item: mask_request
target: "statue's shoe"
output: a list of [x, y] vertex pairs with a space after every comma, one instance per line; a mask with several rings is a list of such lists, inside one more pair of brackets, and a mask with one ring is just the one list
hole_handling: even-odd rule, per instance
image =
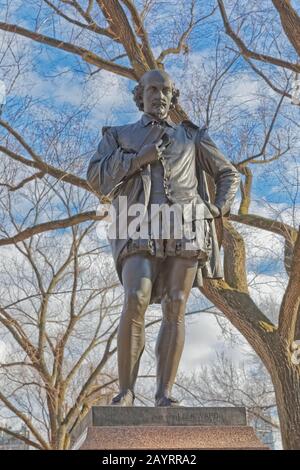
[[158, 407], [176, 407], [180, 406], [179, 401], [172, 397], [169, 397], [163, 396], [161, 397], [156, 399], [155, 402], [155, 406]]
[[111, 405], [116, 406], [133, 406], [133, 404], [135, 397], [134, 393], [130, 390], [128, 390], [124, 392], [121, 392], [116, 396], [112, 399]]

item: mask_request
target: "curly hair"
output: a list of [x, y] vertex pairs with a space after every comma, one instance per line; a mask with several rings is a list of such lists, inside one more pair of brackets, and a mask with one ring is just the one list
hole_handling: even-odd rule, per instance
[[[139, 81], [137, 86], [132, 90], [134, 100], [137, 106], [140, 111], [144, 111], [143, 94], [144, 90], [144, 86], [143, 79], [146, 74], [144, 74]], [[178, 102], [178, 99], [180, 94], [179, 90], [175, 87], [174, 83], [172, 81], [172, 96], [170, 108], [171, 109], [175, 108]], [[150, 72], [145, 72], [148, 73]]]

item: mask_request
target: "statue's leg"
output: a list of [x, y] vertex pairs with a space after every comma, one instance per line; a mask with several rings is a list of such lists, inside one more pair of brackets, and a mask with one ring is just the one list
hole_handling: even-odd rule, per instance
[[157, 360], [157, 379], [156, 406], [172, 406], [172, 401], [170, 398], [171, 390], [175, 380], [184, 345], [185, 335], [185, 310], [188, 297], [192, 288], [198, 265], [198, 261], [194, 258], [188, 258], [174, 257], [170, 256], [165, 261], [164, 270], [166, 273], [166, 281], [165, 292], [162, 301], [162, 305], [163, 317], [158, 337], [155, 351]]
[[[152, 287], [158, 271], [159, 260], [146, 254], [133, 254], [124, 259], [122, 271], [122, 277], [124, 289], [124, 303], [119, 324], [117, 342], [119, 384], [120, 388], [119, 401], [115, 399], [116, 405], [120, 402], [124, 396], [134, 397], [134, 388], [138, 372], [140, 359], [145, 345], [145, 329], [144, 322], [145, 312], [150, 302]], [[130, 400], [125, 400], [124, 406], [130, 404]]]

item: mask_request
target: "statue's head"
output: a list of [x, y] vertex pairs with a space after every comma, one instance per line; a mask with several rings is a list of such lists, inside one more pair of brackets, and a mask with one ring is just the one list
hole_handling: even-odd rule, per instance
[[140, 110], [160, 119], [165, 119], [169, 114], [170, 110], [176, 106], [179, 95], [179, 90], [176, 89], [174, 84], [169, 75], [165, 71], [159, 70], [153, 70], [145, 73], [141, 78], [138, 84], [133, 91], [135, 101], [139, 109]]

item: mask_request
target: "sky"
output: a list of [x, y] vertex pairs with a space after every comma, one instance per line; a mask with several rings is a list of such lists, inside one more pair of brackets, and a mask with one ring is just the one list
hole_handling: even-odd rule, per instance
[[[84, 109], [87, 113], [86, 132], [99, 139], [102, 126], [109, 124], [119, 125], [137, 120], [140, 115], [132, 99], [133, 82], [105, 71], [101, 71], [87, 77], [78, 66], [78, 60], [71, 55], [50, 47], [37, 45], [25, 38], [15, 37], [11, 46], [12, 52], [21, 58], [21, 64], [24, 63], [22, 76], [14, 84], [13, 92], [8, 94], [7, 119], [16, 107], [30, 97], [34, 103], [28, 112], [33, 114], [40, 110], [43, 116], [57, 118], [58, 113], [65, 113], [67, 117], [73, 110]], [[296, 142], [293, 153], [279, 161], [269, 165], [251, 165], [255, 175], [251, 208], [252, 213], [258, 212], [268, 217], [273, 216], [277, 212], [277, 217], [296, 226], [299, 215], [299, 198], [296, 187], [299, 168], [295, 151], [299, 146], [296, 127], [292, 136]], [[227, 110], [231, 119], [235, 118], [237, 108], [239, 114], [247, 116], [254, 129], [252, 136], [256, 140], [255, 126], [258, 113], [262, 105], [261, 94], [267, 92], [269, 101], [268, 106], [274, 106], [275, 94], [267, 88], [239, 61], [221, 88], [215, 107], [223, 106], [224, 100], [228, 102]], [[200, 74], [203, 67], [213, 73], [208, 64], [213, 63], [214, 38], [213, 33], [216, 29], [216, 19], [208, 22], [206, 40], [197, 43], [195, 37], [191, 39], [193, 48], [188, 58], [183, 57], [167, 60], [168, 68], [180, 89], [184, 87], [196, 68]], [[226, 152], [227, 142], [219, 129], [221, 114], [221, 123], [228, 132], [227, 112], [216, 112], [216, 121], [212, 120], [210, 127], [212, 136], [227, 156], [234, 161], [248, 155], [241, 155], [242, 143], [237, 139], [231, 142], [230, 153]], [[36, 9], [27, 7], [37, 2], [14, 1], [10, 7], [10, 22], [18, 22], [27, 27], [33, 27], [36, 16]], [[8, 72], [11, 55], [8, 54], [2, 61], [2, 79], [9, 91], [13, 74]], [[52, 22], [46, 9], [40, 16], [40, 31], [50, 35]], [[282, 115], [278, 125], [278, 135], [285, 132], [286, 121]], [[296, 112], [287, 100], [284, 114]], [[3, 44], [11, 39], [11, 35], [0, 32], [0, 40], [4, 37]], [[241, 131], [241, 124], [237, 123], [236, 127], [231, 123], [232, 132]], [[66, 36], [72, 32], [68, 24], [61, 33]], [[269, 234], [262, 232], [258, 237], [262, 240], [268, 240]], [[296, 206], [295, 213], [292, 214], [292, 198]], [[158, 53], [160, 49], [159, 44], [155, 44], [154, 48]], [[233, 207], [238, 208], [239, 194]], [[21, 127], [24, 114], [17, 121]], [[189, 105], [183, 92], [183, 103]], [[156, 30], [159, 26], [159, 22], [152, 28]], [[186, 63], [186, 68], [182, 70], [182, 63]], [[274, 236], [274, 249], [277, 243]], [[43, 146], [37, 140], [37, 146]], [[165, 21], [163, 14], [160, 21]]]
[[[30, 138], [38, 152], [50, 158], [57, 158], [57, 165], [69, 165], [83, 177], [90, 157], [95, 150], [104, 125], [120, 125], [138, 120], [140, 115], [132, 99], [134, 82], [105, 71], [98, 71], [83, 64], [81, 60], [65, 52], [35, 43], [25, 38], [15, 37], [11, 43], [12, 35], [0, 31], [0, 78], [5, 84], [8, 92], [4, 118], [12, 122]], [[209, 128], [211, 136], [229, 159], [236, 162], [258, 152], [279, 100], [278, 96], [265, 85], [242, 60], [238, 59], [232, 66], [229, 73], [219, 82]], [[284, 157], [269, 164], [251, 165], [254, 177], [250, 212], [284, 221], [297, 227], [300, 219], [299, 174], [299, 110], [286, 99], [281, 109], [280, 117], [276, 123], [268, 154], [273, 155], [280, 139], [281, 146], [290, 139], [291, 149]], [[181, 101], [196, 124], [203, 125], [205, 101], [215, 72], [215, 48], [217, 33], [220, 28], [220, 19], [214, 16], [192, 34], [189, 42], [191, 50], [189, 56], [171, 57], [166, 61], [166, 66], [181, 91]], [[278, 236], [248, 227], [236, 225], [245, 238], [247, 257], [248, 276], [251, 294], [260, 306], [269, 299], [273, 300], [275, 318], [287, 281], [283, 263], [283, 240]], [[211, 364], [217, 352], [225, 351], [237, 364], [247, 358], [248, 346], [242, 338], [238, 345], [232, 345], [225, 341], [213, 315], [206, 313], [199, 313], [187, 318], [186, 344], [179, 371], [195, 371], [201, 365]], [[75, 29], [61, 20], [54, 24], [48, 10], [40, 10], [36, 24], [38, 2], [16, 0], [10, 4], [9, 21], [30, 28], [37, 27], [38, 31], [51, 35], [55, 34], [65, 40], [75, 36]], [[155, 8], [153, 12], [154, 21], [149, 15], [146, 21], [150, 31], [154, 53], [159, 54], [165, 45], [165, 38], [171, 28], [181, 28], [185, 17], [175, 14], [182, 12], [180, 2], [170, 2], [174, 9], [173, 14], [160, 14]], [[84, 33], [77, 37], [77, 42], [85, 47], [93, 47], [100, 53], [111, 57], [120, 50], [109, 47], [106, 41], [98, 41]], [[187, 312], [208, 303], [193, 291], [189, 301]], [[17, 207], [21, 215], [30, 210], [30, 202], [20, 197]], [[225, 63], [228, 49], [220, 48], [218, 60], [220, 69]], [[245, 9], [257, 8], [258, 19], [262, 17], [256, 1], [245, 4]], [[5, 2], [0, 0], [0, 22], [5, 18]], [[282, 79], [281, 71], [275, 71], [274, 78], [279, 84]], [[16, 67], [12, 66], [14, 56], [19, 60], [19, 75]], [[238, 194], [232, 210], [236, 213], [240, 199]], [[0, 357], [5, 357], [5, 347], [0, 342]], [[264, 26], [266, 30], [273, 18], [269, 16]], [[76, 135], [79, 139], [74, 144], [68, 142]], [[27, 124], [36, 121], [34, 129]], [[58, 142], [55, 137], [58, 128], [59, 132]], [[26, 112], [20, 112], [26, 103]], [[9, 51], [3, 54], [10, 42]], [[211, 2], [207, 2], [206, 7], [207, 12]], [[197, 97], [201, 108], [195, 104]], [[60, 207], [57, 202], [56, 209], [58, 214]], [[90, 206], [96, 208], [96, 200]], [[43, 217], [48, 217], [45, 210]], [[289, 48], [284, 46], [284, 52]]]
[[[59, 113], [67, 116], [79, 109], [86, 113], [85, 130], [89, 137], [86, 143], [92, 152], [103, 125], [119, 125], [137, 120], [140, 115], [132, 99], [133, 82], [105, 71], [87, 75], [86, 71], [78, 59], [69, 54], [47, 46], [42, 47], [25, 38], [15, 37], [11, 45], [12, 52], [21, 58], [22, 76], [16, 80], [12, 93], [8, 94], [7, 118], [29, 97], [33, 103], [29, 109], [29, 114], [40, 112], [45, 119], [56, 119]], [[235, 161], [241, 159], [242, 143], [235, 134], [243, 131], [241, 123], [236, 121], [236, 114], [247, 118], [253, 128], [252, 138], [254, 149], [257, 132], [261, 130], [262, 123], [257, 123], [257, 117], [263, 102], [261, 95], [270, 101], [265, 105], [274, 108], [274, 101], [279, 99], [239, 60], [220, 88], [219, 97], [215, 105], [216, 110], [210, 123], [211, 135], [228, 157]], [[297, 170], [296, 153], [270, 165], [251, 165], [255, 174], [252, 199], [250, 211], [283, 220], [296, 226], [299, 219], [299, 198], [297, 194]], [[192, 84], [192, 79], [195, 69], [199, 74], [200, 80], [205, 84], [203, 73], [209, 78], [213, 73], [215, 33], [219, 26], [214, 16], [205, 26], [207, 34], [201, 36], [201, 42], [194, 33], [191, 38], [192, 50], [188, 57], [171, 57], [167, 61], [168, 69], [181, 89]], [[282, 241], [277, 237], [264, 232], [242, 227], [246, 234], [250, 281], [258, 268], [258, 276], [272, 276], [282, 272], [282, 262], [277, 260], [282, 251]], [[17, 0], [10, 5], [10, 21], [19, 23], [28, 28], [34, 26], [37, 12], [35, 8], [36, 2], [25, 3]], [[41, 10], [39, 18], [39, 30], [48, 35], [53, 34], [53, 24], [48, 10]], [[14, 71], [9, 70], [11, 55], [7, 54], [2, 63], [4, 74], [2, 78], [9, 91]], [[150, 31], [155, 32], [160, 28], [167, 28], [164, 15], [160, 16], [154, 26], [149, 22]], [[161, 34], [153, 35], [154, 52], [159, 53], [162, 46]], [[72, 27], [65, 23], [61, 34], [64, 39], [74, 32]], [[279, 121], [278, 130], [285, 137], [286, 120], [282, 117]], [[11, 35], [0, 32], [0, 39], [4, 37], [3, 44], [11, 39]], [[296, 112], [286, 99], [286, 113]], [[43, 139], [37, 139], [36, 146], [43, 151]], [[24, 114], [15, 121], [22, 127], [24, 123]], [[224, 137], [224, 130], [231, 135], [230, 144]], [[84, 34], [80, 39], [80, 43], [86, 44], [88, 40]], [[264, 249], [266, 243], [273, 248], [267, 254]], [[184, 92], [183, 103], [189, 107], [189, 103]], [[298, 129], [294, 128], [292, 137], [296, 140]], [[240, 196], [238, 194], [234, 208], [237, 209]], [[294, 183], [293, 187], [287, 187], [292, 180]], [[154, 16], [159, 17], [157, 12], [154, 8]], [[300, 148], [296, 141], [295, 149]], [[291, 198], [295, 205], [293, 209]]]

